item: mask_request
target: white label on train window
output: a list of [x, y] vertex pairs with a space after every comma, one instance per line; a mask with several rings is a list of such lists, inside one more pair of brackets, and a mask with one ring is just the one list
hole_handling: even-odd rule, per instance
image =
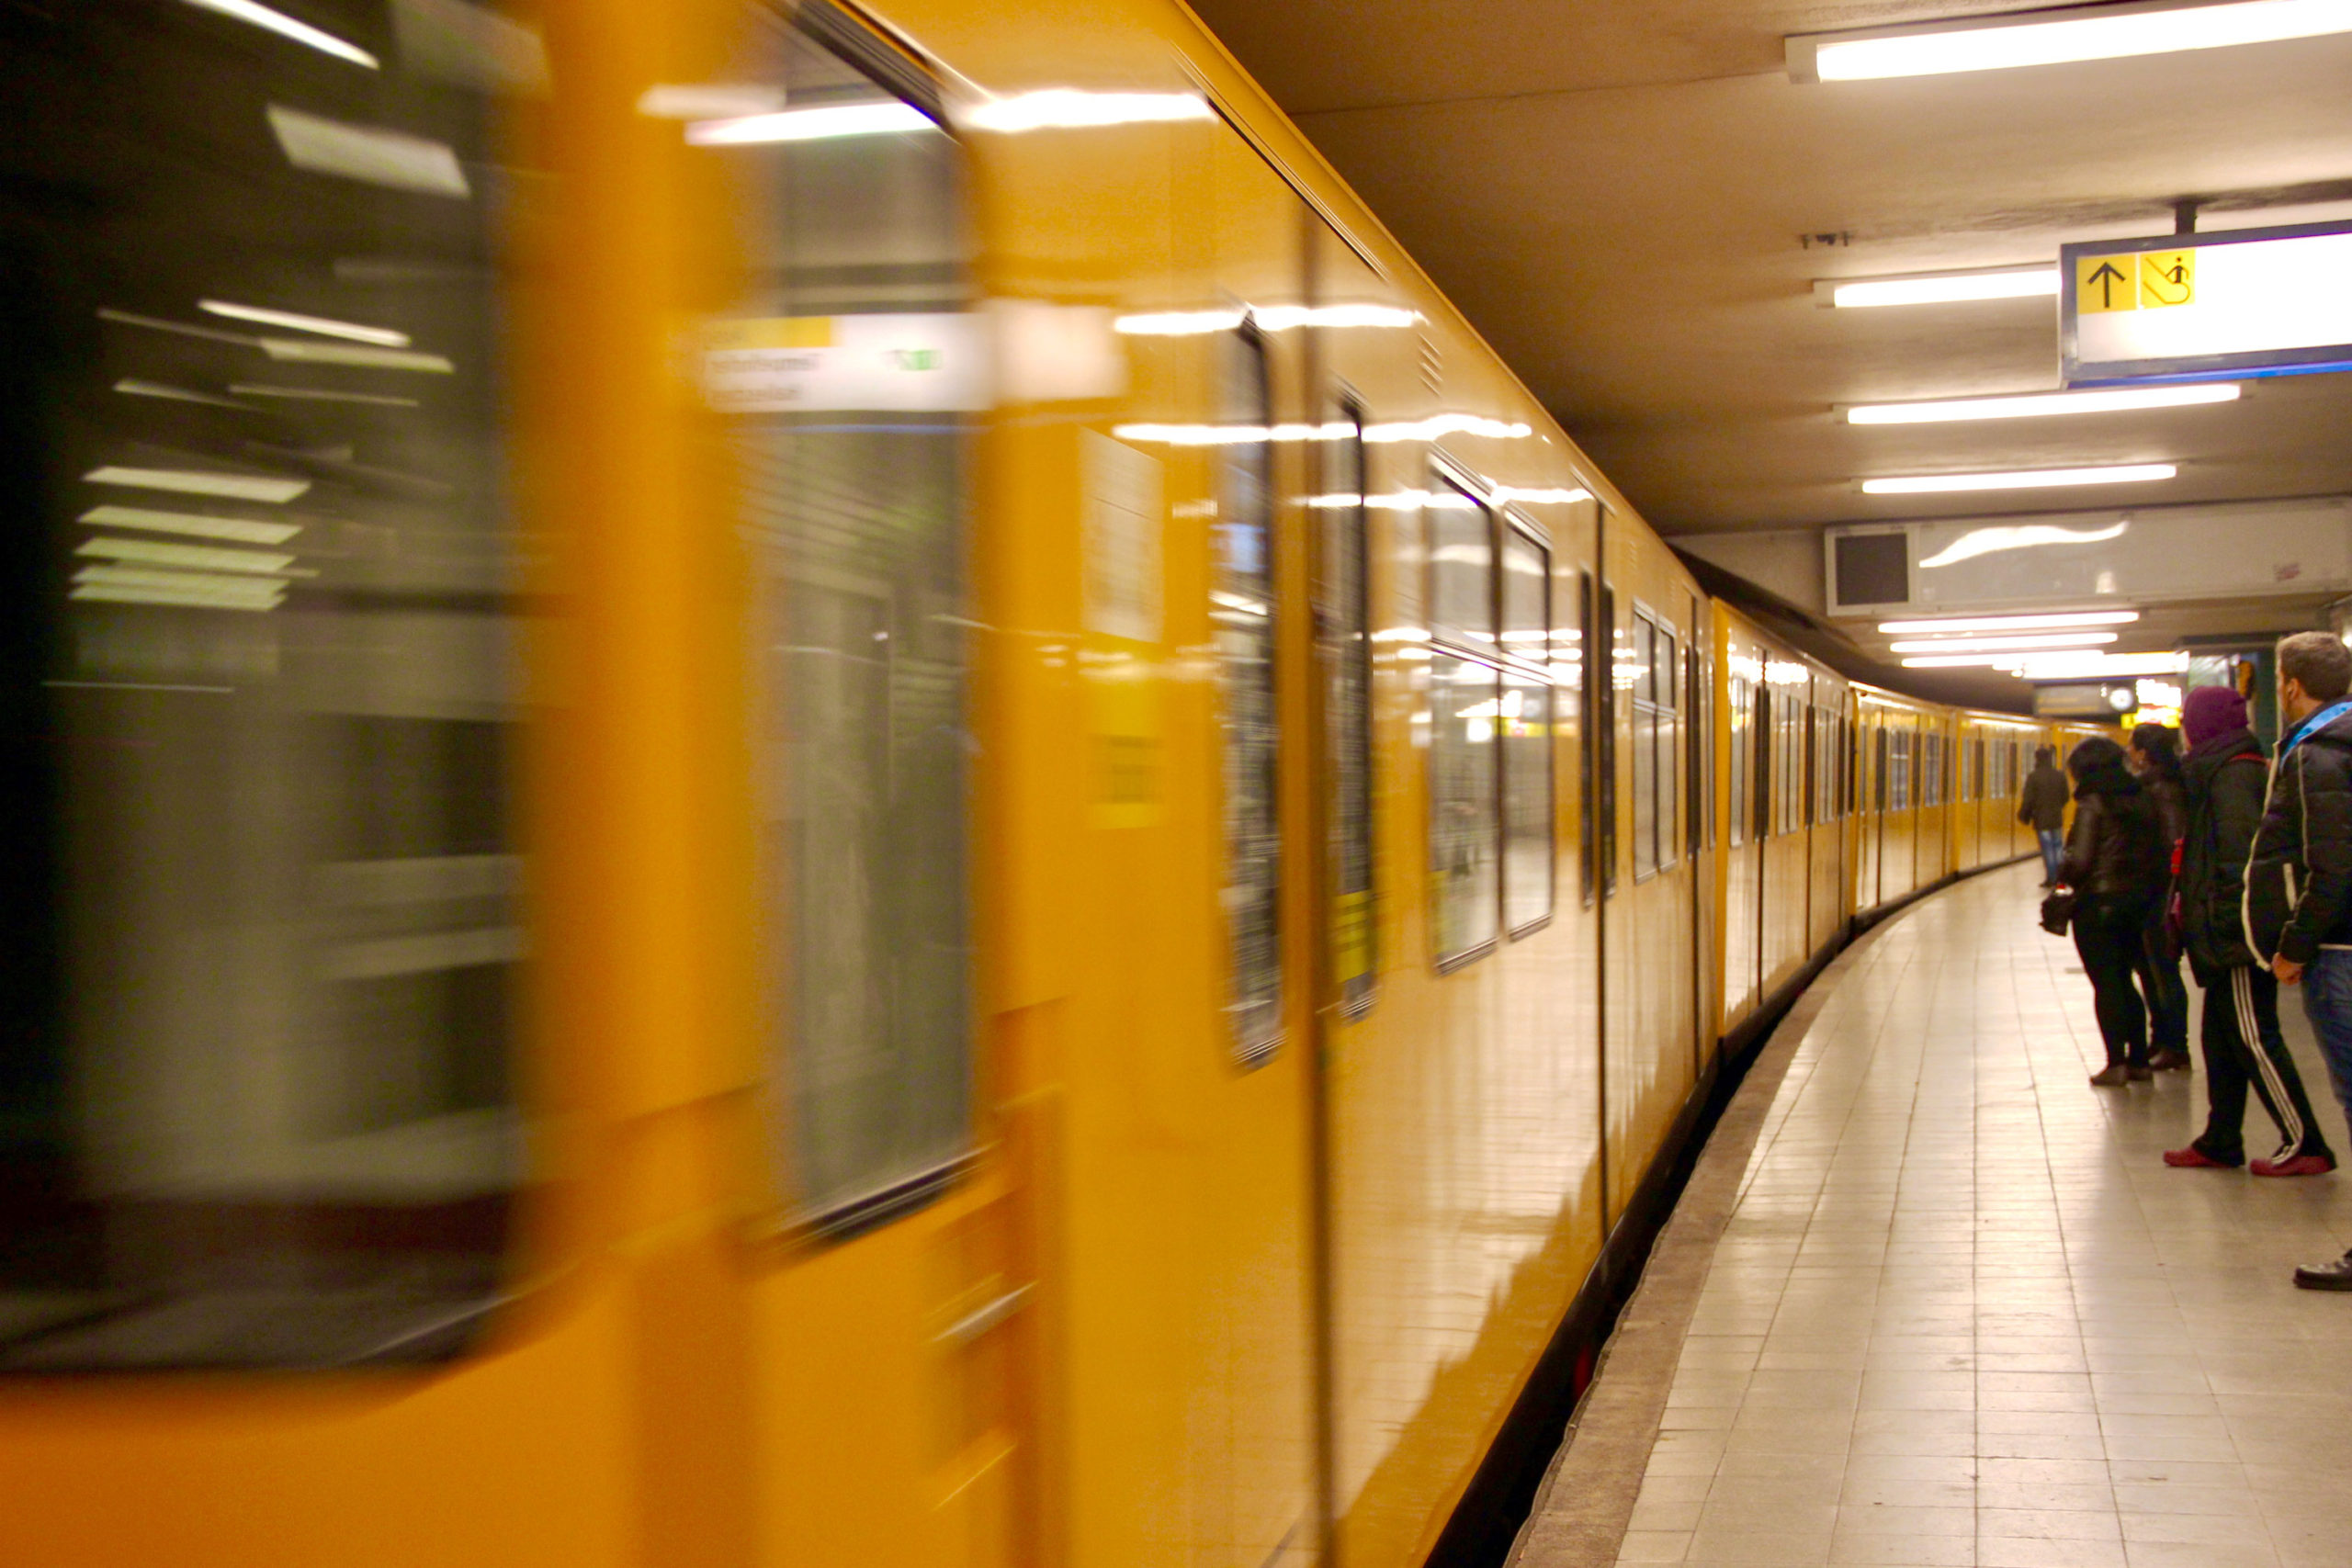
[[719, 320], [706, 328], [703, 371], [706, 396], [713, 408], [728, 412], [857, 411], [882, 412], [974, 411], [989, 405], [989, 386], [986, 338], [976, 317], [967, 311]]
[[1080, 432], [1085, 626], [1090, 632], [1147, 643], [1158, 643], [1163, 636], [1162, 540], [1163, 465], [1157, 459], [1096, 432]]

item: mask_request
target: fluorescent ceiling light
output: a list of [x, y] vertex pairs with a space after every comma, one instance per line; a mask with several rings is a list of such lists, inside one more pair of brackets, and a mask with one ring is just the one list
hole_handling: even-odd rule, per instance
[[121, 527], [259, 545], [281, 545], [300, 532], [303, 525], [263, 522], [108, 504], [97, 506], [83, 513], [76, 521], [88, 525]]
[[1303, 326], [1332, 328], [1374, 327], [1390, 328], [1409, 327], [1423, 320], [1418, 312], [1399, 308], [1369, 304], [1340, 304], [1319, 307], [1283, 305], [1241, 309], [1139, 313], [1118, 317], [1114, 321], [1114, 331], [1126, 335], [1166, 336], [1204, 335], [1238, 329], [1246, 318], [1265, 332], [1282, 332]]
[[1836, 308], [1869, 308], [2056, 296], [2061, 289], [2058, 270], [2052, 264], [2034, 266], [1976, 270], [1857, 280], [1824, 280], [1816, 284], [1816, 295]]
[[165, 469], [107, 465], [84, 475], [85, 482], [216, 496], [276, 504], [293, 501], [311, 488], [310, 480], [190, 470]]
[[1896, 653], [1942, 653], [1985, 652], [2027, 649], [2086, 649], [2116, 641], [2118, 634], [2110, 631], [2077, 631], [2014, 636], [1959, 637], [1895, 641], [1889, 646]]
[[405, 348], [412, 343], [408, 334], [397, 331], [346, 322], [336, 320], [211, 299], [200, 299], [198, 309], [214, 315], [395, 348]]
[[2127, 625], [2142, 618], [2136, 610], [2120, 610], [1955, 618], [1893, 621], [1879, 624], [1876, 630], [1883, 634], [1966, 633]]
[[240, 550], [100, 536], [85, 541], [76, 548], [75, 555], [155, 566], [180, 568], [198, 571], [270, 575], [281, 572], [298, 558], [292, 555]]
[[1917, 669], [2006, 667], [2014, 661], [2011, 657], [1994, 654], [1980, 653], [1969, 655], [1907, 657], [1901, 660], [1902, 667]]
[[379, 69], [377, 56], [345, 40], [252, 0], [186, 0], [190, 5], [253, 25], [334, 57], [368, 68]]
[[260, 412], [233, 400], [165, 384], [137, 378], [122, 378], [114, 383], [113, 389], [119, 393], [249, 412]]
[[758, 145], [937, 130], [936, 123], [911, 105], [894, 101], [826, 105], [775, 112], [689, 122], [684, 130], [685, 141], [695, 146]]
[[[1330, 422], [1319, 424], [1285, 423], [1270, 426], [1143, 423], [1115, 426], [1111, 434], [1118, 439], [1187, 446], [1245, 445], [1265, 442], [1332, 441], [1349, 438], [1359, 431], [1352, 422]], [[1533, 434], [1532, 427], [1523, 422], [1504, 422], [1465, 413], [1446, 413], [1418, 421], [1363, 425], [1362, 437], [1368, 445], [1432, 440], [1448, 434], [1461, 434], [1494, 439], [1520, 439]]]
[[2014, 662], [2022, 677], [2032, 681], [2151, 676], [2182, 673], [2188, 669], [2188, 654], [2175, 652], [2117, 655], [2078, 654], [2042, 655]]
[[421, 407], [418, 400], [401, 397], [254, 384], [232, 384], [228, 389], [234, 395], [254, 398], [345, 402], [358, 404], [406, 408]]
[[234, 592], [210, 589], [198, 585], [148, 586], [90, 581], [74, 586], [68, 597], [74, 600], [266, 613], [275, 609], [283, 602], [283, 589], [268, 592]]
[[1834, 81], [1928, 75], [2146, 55], [2317, 37], [2352, 31], [2352, 0], [2235, 0], [2232, 3], [2192, 6], [2164, 0], [2156, 4], [2094, 6], [1990, 18], [1793, 37], [1788, 39], [1789, 70], [1793, 80]]
[[1847, 423], [1858, 425], [1900, 424], [2001, 419], [2156, 409], [2217, 403], [2239, 400], [2243, 390], [2238, 383], [2221, 382], [2100, 390], [2080, 390], [1899, 403], [1853, 405], [1845, 410]]
[[273, 601], [284, 593], [288, 585], [280, 580], [266, 578], [241, 578], [219, 574], [162, 570], [133, 567], [90, 566], [75, 573], [74, 581], [78, 583], [98, 583], [109, 586], [202, 592], [216, 595]]
[[1516, 502], [1537, 504], [1573, 504], [1592, 499], [1591, 492], [1584, 488], [1518, 489], [1499, 485], [1491, 491], [1489, 499], [1498, 504]]
[[454, 372], [454, 364], [445, 356], [415, 351], [347, 344], [264, 337], [259, 344], [271, 360], [282, 363], [328, 364], [429, 373], [447, 374]]
[[2177, 466], [2169, 464], [2142, 464], [2085, 468], [2013, 471], [1887, 478], [1861, 481], [1862, 491], [1872, 494], [1908, 494], [2060, 487], [2157, 481], [2176, 477]]
[[958, 119], [973, 129], [1012, 134], [1044, 129], [1082, 129], [1130, 124], [1211, 120], [1216, 113], [1204, 97], [1193, 93], [1166, 94], [1088, 91], [1058, 88], [1036, 91], [977, 104], [959, 111]]
[[380, 127], [343, 122], [272, 104], [266, 107], [266, 118], [288, 164], [308, 172], [393, 188], [460, 198], [468, 197], [470, 190], [455, 151], [446, 144]]

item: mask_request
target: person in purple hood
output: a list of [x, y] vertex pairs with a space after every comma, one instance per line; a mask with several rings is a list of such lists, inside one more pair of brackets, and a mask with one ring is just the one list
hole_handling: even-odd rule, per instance
[[2177, 1168], [2233, 1168], [2245, 1164], [2242, 1130], [2249, 1083], [2280, 1134], [2277, 1152], [2252, 1164], [2257, 1176], [2298, 1176], [2331, 1171], [2335, 1164], [2279, 1028], [2278, 979], [2247, 945], [2241, 911], [2244, 871], [2263, 814], [2269, 760], [2250, 728], [2245, 699], [2232, 687], [2194, 687], [2187, 695], [2182, 728], [2189, 748], [2180, 766], [2187, 812], [2173, 901], [2173, 913], [2197, 983], [2205, 992], [2200, 1034], [2209, 1111], [2205, 1130], [2189, 1145], [2165, 1153], [2165, 1163]]

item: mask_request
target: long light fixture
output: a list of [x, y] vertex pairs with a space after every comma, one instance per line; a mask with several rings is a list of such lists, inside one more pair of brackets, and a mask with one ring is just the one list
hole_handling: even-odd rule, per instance
[[2115, 655], [2039, 655], [2018, 664], [2018, 672], [2030, 681], [2151, 676], [2180, 673], [2188, 669], [2188, 655], [2183, 651]]
[[1828, 306], [1844, 309], [1886, 307], [2057, 296], [2061, 288], [2056, 266], [2046, 265], [1847, 280], [1824, 279], [1815, 284], [1816, 299]]
[[2174, 478], [2178, 469], [2172, 464], [2138, 464], [2083, 468], [2011, 471], [1901, 477], [1863, 480], [1860, 488], [1869, 494], [1909, 494], [2063, 487], [2158, 481]]
[[961, 108], [956, 117], [963, 125], [981, 130], [1010, 133], [1052, 129], [1086, 129], [1133, 124], [1213, 120], [1216, 112], [1204, 97], [1195, 93], [1102, 92], [1064, 88], [1050, 88], [992, 99]]
[[1935, 619], [1901, 620], [1879, 623], [1876, 629], [1882, 634], [1972, 633], [2118, 626], [2136, 623], [2142, 616], [2136, 609]]
[[2143, 388], [2065, 391], [1897, 403], [1851, 405], [1845, 410], [1846, 422], [1856, 426], [1958, 422], [2158, 409], [2218, 403], [2239, 400], [2243, 388], [2233, 381]]
[[2118, 634], [2110, 631], [2078, 631], [2009, 636], [1939, 637], [1894, 641], [1889, 645], [1892, 652], [1922, 654], [2009, 651], [2026, 649], [2086, 649], [2116, 641]]
[[2154, 0], [2146, 4], [2086, 6], [1999, 17], [1791, 37], [1787, 41], [1788, 72], [1794, 81], [1838, 81], [1940, 74], [2148, 55], [2311, 38], [2352, 31], [2352, 0], [2233, 0], [2222, 4], [2182, 4], [2180, 0]]
[[372, 70], [380, 68], [376, 55], [342, 39], [252, 0], [186, 0], [189, 5], [257, 27], [334, 57]]
[[698, 146], [758, 145], [936, 130], [935, 122], [910, 105], [891, 101], [828, 105], [688, 122], [684, 134], [687, 144]]
[[1161, 336], [1207, 335], [1237, 330], [1246, 318], [1263, 332], [1283, 332], [1304, 326], [1332, 328], [1378, 327], [1408, 328], [1424, 320], [1419, 312], [1400, 308], [1370, 304], [1337, 304], [1318, 307], [1290, 305], [1137, 313], [1114, 318], [1114, 330], [1124, 335]]
[[310, 315], [208, 299], [198, 300], [198, 308], [209, 314], [392, 348], [406, 348], [412, 341], [408, 334], [391, 329], [374, 327]]

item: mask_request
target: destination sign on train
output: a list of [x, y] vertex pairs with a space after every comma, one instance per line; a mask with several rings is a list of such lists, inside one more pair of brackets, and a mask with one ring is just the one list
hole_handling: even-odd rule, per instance
[[2060, 256], [2064, 379], [2070, 388], [2352, 369], [2352, 222], [2065, 245]]

